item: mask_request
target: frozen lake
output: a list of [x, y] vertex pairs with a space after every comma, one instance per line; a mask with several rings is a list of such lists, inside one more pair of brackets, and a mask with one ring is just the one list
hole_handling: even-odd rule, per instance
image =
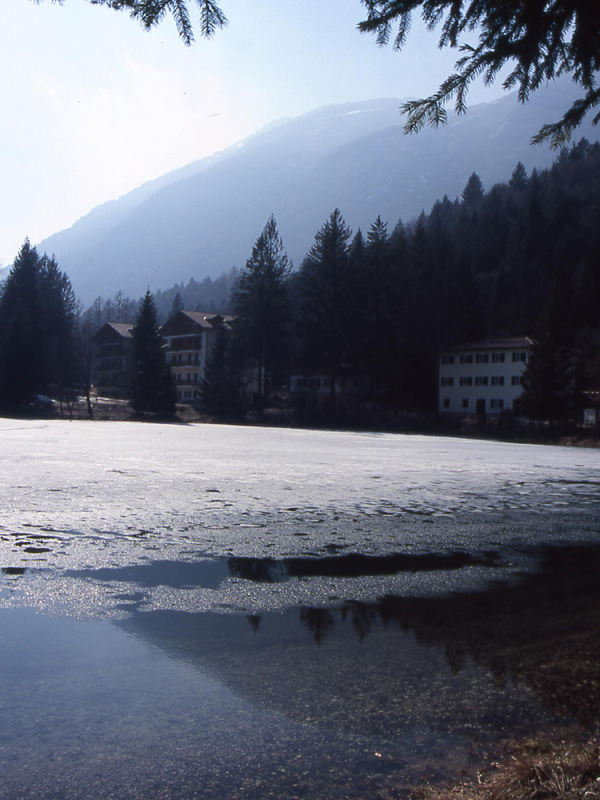
[[600, 529], [600, 451], [411, 436], [196, 425], [0, 420], [0, 557], [0, 796], [4, 798], [200, 798], [387, 797], [424, 775], [467, 766], [475, 751], [492, 747], [498, 736], [525, 732], [582, 713], [575, 701], [565, 708], [547, 696], [523, 665], [510, 666], [499, 643], [508, 624], [512, 641], [528, 641], [545, 623], [578, 602], [572, 575], [594, 590]]

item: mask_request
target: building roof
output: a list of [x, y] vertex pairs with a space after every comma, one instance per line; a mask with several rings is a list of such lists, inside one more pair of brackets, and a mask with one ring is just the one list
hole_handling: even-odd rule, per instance
[[222, 323], [229, 323], [233, 320], [232, 316], [214, 313], [197, 311], [188, 311], [184, 310], [180, 312], [202, 327], [209, 328], [217, 327]]
[[135, 325], [130, 323], [125, 323], [107, 322], [93, 335], [92, 340], [98, 344], [102, 344], [115, 343], [121, 340], [127, 340], [132, 339], [132, 335]]
[[129, 323], [107, 322], [106, 324], [113, 328], [118, 334], [124, 338], [132, 338], [133, 331], [136, 325]]
[[198, 329], [205, 330], [217, 330], [224, 327], [229, 329], [234, 317], [214, 313], [195, 311], [190, 311], [180, 310], [168, 319], [161, 328], [161, 334], [166, 338], [177, 336], [193, 335], [199, 333]]
[[443, 349], [443, 352], [458, 352], [488, 350], [520, 350], [530, 348], [533, 344], [533, 340], [528, 337], [515, 337], [511, 338], [505, 338], [481, 340], [481, 341], [452, 346]]

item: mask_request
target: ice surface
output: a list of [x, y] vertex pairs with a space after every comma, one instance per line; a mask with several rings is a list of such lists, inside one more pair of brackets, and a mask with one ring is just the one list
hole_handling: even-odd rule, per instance
[[[206, 425], [178, 425], [68, 421], [31, 422], [0, 419], [0, 565], [6, 570], [0, 602], [76, 609], [78, 613], [105, 613], [119, 604], [110, 599], [117, 593], [139, 591], [138, 579], [101, 571], [142, 565], [171, 574], [182, 562], [202, 565], [214, 573], [210, 586], [202, 579], [153, 577], [151, 586], [142, 587], [149, 607], [242, 609], [251, 612], [306, 604], [329, 604], [331, 598], [375, 599], [383, 594], [448, 591], [493, 578], [512, 564], [527, 566], [527, 553], [533, 545], [598, 539], [599, 524], [600, 455], [598, 451], [433, 437]], [[351, 554], [413, 558], [420, 554], [465, 554], [494, 555], [484, 566], [476, 561], [445, 570], [410, 567], [345, 575], [335, 566], [324, 575], [286, 574], [286, 580], [257, 583], [231, 571], [229, 559], [255, 559], [285, 570], [285, 559], [329, 558], [334, 563]]]

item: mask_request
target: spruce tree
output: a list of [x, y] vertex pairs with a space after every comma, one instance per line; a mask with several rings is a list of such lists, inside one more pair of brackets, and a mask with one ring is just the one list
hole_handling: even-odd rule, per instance
[[509, 184], [510, 188], [516, 191], [523, 191], [527, 188], [529, 179], [526, 169], [522, 162], [520, 160], [513, 171]]
[[0, 401], [3, 405], [16, 407], [30, 402], [36, 394], [49, 393], [62, 399], [66, 391], [74, 389], [79, 377], [79, 355], [77, 351], [77, 302], [68, 276], [60, 270], [55, 259], [44, 255], [40, 257], [36, 249], [26, 240], [15, 260], [1, 293], [0, 302]]
[[132, 403], [135, 413], [142, 417], [147, 411], [166, 415], [174, 413], [175, 404], [172, 378], [162, 348], [162, 340], [158, 329], [157, 314], [152, 293], [148, 289], [140, 305], [133, 334]]
[[34, 395], [42, 392], [45, 386], [44, 340], [41, 322], [39, 290], [39, 257], [36, 249], [26, 240], [15, 260], [3, 287], [0, 303], [0, 401], [4, 406], [15, 407], [31, 401]]
[[351, 231], [345, 222], [339, 209], [335, 209], [315, 236], [315, 241], [301, 265], [298, 284], [301, 301], [300, 333], [303, 344], [305, 362], [310, 369], [324, 370], [329, 380], [329, 395], [332, 408], [336, 406], [336, 382], [342, 373], [353, 341], [350, 334], [350, 305], [347, 300], [351, 290], [349, 274], [349, 243]]
[[172, 302], [171, 307], [169, 313], [169, 318], [173, 317], [176, 314], [180, 311], [184, 309], [184, 303], [181, 295], [179, 291], [177, 291], [175, 296]]
[[480, 205], [484, 196], [484, 191], [482, 182], [477, 173], [473, 172], [469, 178], [462, 193], [462, 201], [463, 207], [471, 211], [477, 209]]
[[238, 358], [239, 350], [232, 345], [232, 337], [231, 330], [223, 324], [217, 331], [216, 338], [208, 354], [202, 391], [204, 404], [208, 410], [219, 415], [230, 415], [239, 411], [241, 404], [241, 375], [243, 371], [243, 366]]
[[275, 218], [271, 216], [253, 247], [251, 255], [239, 276], [233, 292], [234, 309], [236, 317], [236, 339], [242, 352], [257, 369], [259, 404], [262, 408], [268, 397], [270, 381], [280, 374], [286, 355], [290, 314], [286, 283], [291, 268], [284, 250], [282, 240], [279, 235]]
[[65, 391], [73, 388], [79, 377], [80, 370], [79, 355], [77, 351], [77, 328], [78, 318], [76, 297], [68, 277], [59, 268], [55, 258], [43, 255], [39, 263], [39, 283], [41, 314], [41, 325], [44, 332], [44, 345], [45, 367], [48, 388], [62, 399]]

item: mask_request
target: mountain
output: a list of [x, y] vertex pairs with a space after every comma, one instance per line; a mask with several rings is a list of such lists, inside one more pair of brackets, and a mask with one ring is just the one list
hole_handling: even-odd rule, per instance
[[[232, 147], [149, 182], [121, 198], [98, 207], [71, 227], [40, 242], [39, 250], [55, 255], [61, 268], [69, 274], [78, 297], [89, 303], [98, 295], [110, 296], [118, 290], [137, 297], [149, 286], [154, 290], [193, 278], [215, 277], [235, 266], [243, 266], [269, 215], [274, 214], [289, 255], [297, 265], [311, 246], [315, 234], [334, 208], [339, 207], [350, 227], [367, 229], [379, 214], [392, 228], [400, 218], [407, 222], [446, 194], [452, 199], [461, 193], [470, 174], [477, 171], [486, 189], [509, 178], [518, 160], [529, 169], [549, 166], [557, 154], [545, 146], [530, 146], [530, 139], [543, 123], [556, 120], [578, 91], [570, 82], [557, 82], [533, 94], [524, 106], [513, 93], [493, 102], [472, 106], [464, 116], [452, 116], [445, 129], [426, 129], [414, 136], [403, 135], [399, 99], [384, 99], [326, 107], [294, 119], [279, 121]], [[596, 141], [598, 131], [587, 123], [577, 134]]]

